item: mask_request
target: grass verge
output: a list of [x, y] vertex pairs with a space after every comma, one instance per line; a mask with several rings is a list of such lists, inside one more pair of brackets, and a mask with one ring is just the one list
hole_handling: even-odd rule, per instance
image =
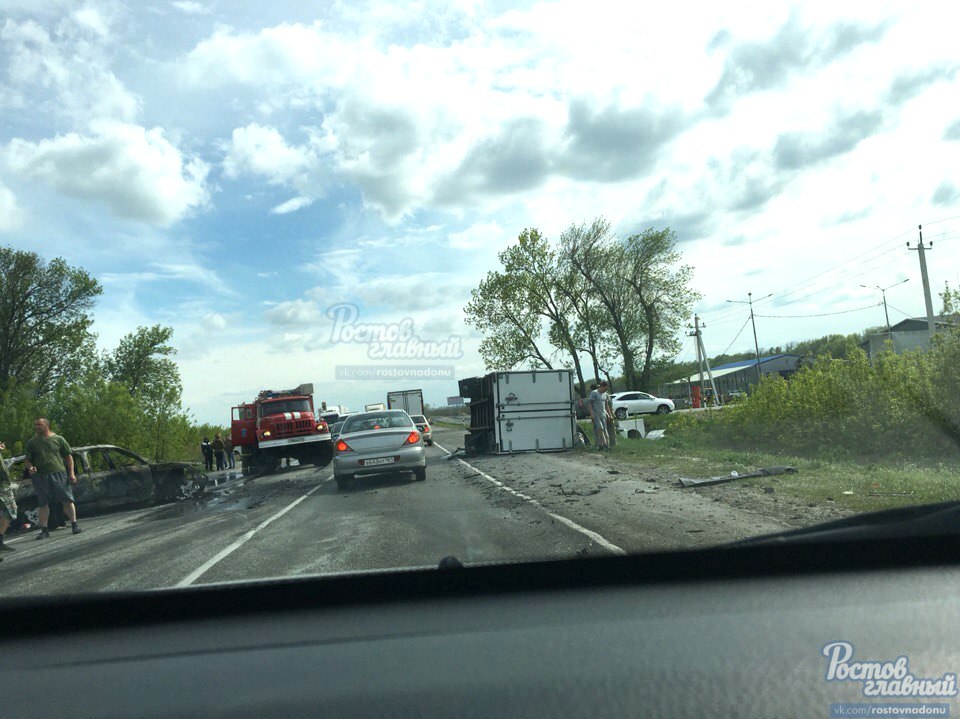
[[[788, 465], [796, 468], [798, 473], [777, 476], [777, 492], [818, 503], [834, 502], [838, 506], [858, 512], [873, 511], [914, 504], [922, 504], [960, 499], [960, 467], [956, 464], [921, 465], [880, 463], [866, 464], [847, 461], [804, 458], [767, 451], [757, 451], [691, 446], [690, 442], [631, 440], [620, 438], [612, 454], [618, 459], [668, 471], [681, 476], [699, 478], [729, 475], [732, 470], [742, 473], [772, 465]], [[734, 480], [733, 484], [768, 486], [772, 478]]]

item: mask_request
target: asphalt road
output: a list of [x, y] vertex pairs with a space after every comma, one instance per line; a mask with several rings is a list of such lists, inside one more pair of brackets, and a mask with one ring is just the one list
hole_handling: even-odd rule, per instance
[[83, 533], [74, 537], [67, 528], [53, 531], [47, 541], [35, 541], [35, 533], [7, 539], [16, 552], [4, 553], [0, 565], [0, 591], [4, 596], [143, 589], [306, 574], [347, 572], [403, 567], [435, 566], [443, 556], [454, 555], [466, 564], [608, 554], [612, 549], [580, 527], [507, 489], [492, 493], [477, 483], [478, 471], [446, 456], [438, 447], [429, 447], [426, 482], [414, 482], [411, 475], [383, 475], [356, 481], [346, 493], [337, 491], [330, 468], [289, 468], [268, 476], [226, 482], [208, 498], [88, 518], [80, 516]]

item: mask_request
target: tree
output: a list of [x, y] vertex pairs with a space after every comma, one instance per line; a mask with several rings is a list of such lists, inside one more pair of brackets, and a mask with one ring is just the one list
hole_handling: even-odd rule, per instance
[[942, 306], [940, 314], [945, 317], [949, 318], [955, 322], [960, 318], [960, 289], [951, 289], [948, 282], [945, 281], [944, 288], [939, 294], [941, 300]]
[[552, 364], [539, 346], [542, 321], [540, 314], [528, 306], [524, 288], [518, 286], [506, 274], [490, 271], [478, 287], [471, 292], [471, 299], [465, 308], [466, 321], [474, 326], [485, 335], [480, 345], [479, 350], [487, 368], [491, 370], [509, 370], [527, 361], [532, 367], [541, 366], [552, 370]]
[[653, 369], [654, 353], [675, 356], [680, 347], [677, 334], [692, 311], [692, 307], [701, 295], [692, 289], [693, 268], [687, 265], [680, 265], [681, 255], [676, 249], [676, 234], [668, 229], [656, 231], [649, 229], [642, 233], [631, 236], [624, 242], [625, 254], [629, 261], [627, 279], [643, 312], [645, 340], [642, 368], [639, 379], [640, 387], [648, 387]]
[[635, 359], [641, 345], [643, 321], [632, 288], [627, 279], [626, 270], [629, 264], [624, 245], [615, 240], [610, 231], [610, 223], [599, 217], [588, 227], [584, 224], [570, 227], [561, 237], [562, 251], [571, 264], [587, 283], [589, 290], [606, 312], [606, 323], [615, 337], [619, 348], [625, 381], [631, 387], [635, 387], [638, 379], [635, 367]]
[[104, 367], [111, 380], [125, 385], [132, 395], [136, 395], [140, 389], [155, 383], [166, 383], [172, 374], [178, 374], [175, 363], [166, 358], [177, 353], [174, 347], [168, 344], [173, 334], [172, 328], [155, 325], [151, 327], [140, 327], [134, 332], [123, 337], [115, 350], [104, 357]]
[[517, 244], [501, 252], [499, 257], [506, 276], [525, 294], [527, 306], [544, 318], [548, 324], [548, 336], [552, 345], [565, 351], [569, 355], [575, 370], [579, 387], [582, 395], [584, 386], [584, 378], [577, 346], [572, 336], [571, 320], [572, 306], [569, 295], [561, 286], [563, 278], [557, 254], [537, 229], [526, 228], [520, 233]]
[[182, 388], [178, 367], [169, 357], [177, 352], [169, 343], [173, 333], [172, 328], [155, 325], [151, 327], [139, 327], [136, 331], [125, 336], [114, 351], [104, 357], [104, 365], [107, 375], [111, 381], [125, 386], [130, 395], [138, 401], [143, 415], [143, 425], [149, 439], [149, 452], [157, 462], [168, 455], [170, 449], [176, 442], [174, 436], [183, 429], [184, 415], [181, 404]]
[[86, 369], [83, 365], [93, 360], [93, 336], [89, 331], [93, 321], [90, 311], [103, 288], [84, 270], [72, 267], [59, 258], [47, 262], [35, 253], [0, 246], [0, 391], [8, 390], [13, 385], [31, 385], [38, 396], [52, 392], [58, 384], [74, 379]]

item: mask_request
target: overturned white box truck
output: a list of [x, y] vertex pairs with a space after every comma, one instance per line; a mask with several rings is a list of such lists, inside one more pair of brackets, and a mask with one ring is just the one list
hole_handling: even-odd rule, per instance
[[574, 382], [572, 370], [533, 370], [525, 371], [494, 372], [484, 376], [459, 380], [460, 396], [470, 399], [470, 424], [464, 446], [466, 454], [505, 454], [519, 452], [563, 451], [574, 447], [576, 430]]

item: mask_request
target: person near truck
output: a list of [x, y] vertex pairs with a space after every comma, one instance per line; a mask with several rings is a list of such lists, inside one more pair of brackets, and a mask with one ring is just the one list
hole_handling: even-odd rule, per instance
[[235, 468], [235, 464], [234, 449], [231, 436], [224, 439], [226, 458], [227, 467], [231, 469]]
[[2, 457], [2, 450], [6, 449], [4, 442], [0, 441], [0, 552], [11, 552], [15, 549], [5, 544], [4, 537], [7, 530], [17, 517], [17, 507], [9, 475]]
[[212, 444], [213, 451], [216, 459], [216, 467], [217, 471], [225, 469], [225, 456], [224, 452], [225, 448], [225, 444], [219, 432], [216, 434]]
[[213, 448], [211, 443], [207, 437], [204, 437], [200, 446], [204, 461], [205, 471], [212, 471], [213, 467]]
[[598, 450], [603, 451], [609, 448], [606, 423], [607, 410], [606, 403], [606, 390], [607, 384], [604, 380], [597, 385], [591, 385], [591, 391], [588, 400], [588, 405], [593, 427], [594, 436], [594, 440]]
[[35, 436], [28, 440], [25, 447], [26, 463], [38, 501], [40, 530], [37, 540], [49, 538], [48, 522], [51, 502], [61, 502], [65, 514], [70, 521], [73, 535], [79, 534], [82, 529], [78, 526], [76, 507], [72, 487], [77, 483], [71, 447], [63, 437], [51, 432], [47, 418], [38, 418], [34, 423]]

